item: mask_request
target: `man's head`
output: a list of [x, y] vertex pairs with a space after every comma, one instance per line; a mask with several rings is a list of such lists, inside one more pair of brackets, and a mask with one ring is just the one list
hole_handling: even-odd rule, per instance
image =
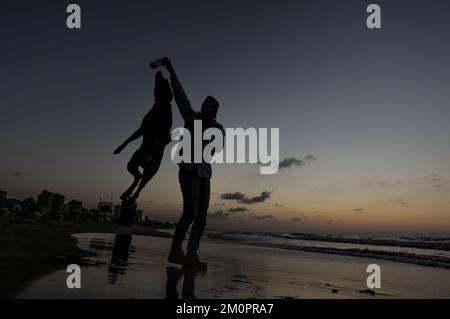
[[207, 96], [202, 104], [201, 113], [204, 118], [208, 120], [215, 120], [216, 118], [219, 107], [219, 103], [218, 102], [215, 98], [211, 96]]
[[158, 71], [155, 76], [154, 97], [156, 102], [164, 102], [171, 101], [173, 97], [173, 94], [169, 83], [164, 77], [160, 71]]

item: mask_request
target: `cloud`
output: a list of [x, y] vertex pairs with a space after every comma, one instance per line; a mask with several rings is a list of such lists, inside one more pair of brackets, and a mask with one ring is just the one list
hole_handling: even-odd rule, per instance
[[235, 200], [240, 203], [246, 204], [250, 204], [259, 203], [263, 202], [270, 198], [271, 194], [271, 192], [266, 191], [262, 191], [260, 195], [252, 197], [249, 197], [244, 194], [239, 192], [231, 193], [225, 193], [221, 195], [221, 199], [228, 200]]
[[221, 199], [228, 200], [238, 200], [238, 201], [243, 199], [244, 197], [245, 199], [245, 194], [238, 192], [234, 192], [236, 193], [227, 193], [221, 194]]
[[270, 214], [264, 215], [258, 215], [252, 214], [249, 218], [249, 219], [258, 221], [267, 220], [274, 220], [274, 216]]
[[305, 166], [307, 162], [309, 162], [317, 160], [318, 159], [314, 156], [312, 155], [308, 155], [300, 159], [300, 158], [291, 157], [293, 158], [287, 158], [283, 160], [279, 163], [279, 169], [289, 168], [296, 167], [300, 167]]
[[213, 212], [209, 214], [208, 213], [208, 218], [215, 219], [219, 219], [223, 220], [228, 218], [230, 215], [229, 213], [225, 213], [221, 210], [220, 210]]
[[15, 177], [19, 177], [19, 178], [24, 176], [27, 175], [23, 172], [19, 171], [15, 171], [11, 174]]
[[364, 211], [364, 209], [360, 208], [357, 208], [353, 209], [353, 211], [359, 213], [363, 213]]
[[298, 222], [302, 221], [300, 218], [296, 217], [295, 217], [291, 219], [291, 221]]
[[397, 205], [402, 206], [406, 205], [406, 202], [401, 199], [401, 198], [394, 196], [386, 201], [388, 202], [389, 202], [389, 203]]
[[443, 188], [443, 184], [444, 180], [441, 176], [437, 174], [433, 174], [426, 177], [426, 179], [430, 182], [434, 184], [434, 188], [436, 189], [440, 189]]
[[443, 178], [441, 177], [437, 174], [432, 174], [434, 175], [429, 176], [429, 178], [432, 182], [437, 183], [441, 183], [443, 182]]
[[289, 158], [282, 160], [279, 164], [279, 169], [290, 168], [294, 166], [299, 167], [306, 165], [306, 164], [303, 160], [295, 158]]
[[16, 178], [28, 177], [29, 175], [29, 173], [23, 171], [10, 168], [0, 168], [0, 174], [6, 176]]
[[228, 211], [231, 213], [246, 212], [250, 210], [244, 207], [233, 207], [235, 208], [230, 208]]
[[383, 188], [400, 186], [406, 184], [411, 184], [415, 183], [415, 179], [414, 178], [411, 178], [407, 179], [398, 179], [390, 181], [378, 181], [378, 182], [370, 180], [370, 178], [367, 182], [367, 185], [372, 186], [378, 186]]
[[[438, 174], [430, 174], [432, 175], [427, 175], [422, 177], [419, 179], [412, 178], [406, 179], [397, 179], [393, 181], [380, 181], [375, 184], [379, 186], [385, 188], [389, 187], [393, 187], [403, 185], [410, 185], [419, 182], [423, 182], [431, 184], [436, 188], [438, 189], [442, 187], [444, 182], [444, 178]], [[367, 184], [372, 185], [373, 183], [370, 179]]]
[[270, 198], [271, 192], [265, 191], [263, 191], [259, 196], [249, 197], [245, 197], [240, 200], [241, 203], [248, 204], [260, 203]]
[[312, 155], [308, 155], [304, 157], [304, 160], [309, 161], [314, 161], [318, 159], [314, 156]]

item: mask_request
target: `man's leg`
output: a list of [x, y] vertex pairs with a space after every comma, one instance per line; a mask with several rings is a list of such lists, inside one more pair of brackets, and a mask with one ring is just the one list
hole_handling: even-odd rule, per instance
[[200, 241], [204, 232], [206, 224], [207, 213], [209, 205], [210, 195], [210, 178], [200, 178], [200, 189], [198, 201], [199, 207], [197, 215], [195, 216], [190, 235], [187, 252], [188, 257], [198, 258], [197, 253], [200, 245]]
[[200, 178], [190, 171], [180, 169], [179, 174], [179, 179], [183, 200], [183, 212], [176, 227], [172, 242], [171, 251], [169, 258], [169, 260], [175, 262], [175, 258], [171, 258], [171, 256], [180, 256], [182, 252], [182, 244], [185, 238], [188, 229], [197, 214], [199, 207], [198, 201], [200, 189]]

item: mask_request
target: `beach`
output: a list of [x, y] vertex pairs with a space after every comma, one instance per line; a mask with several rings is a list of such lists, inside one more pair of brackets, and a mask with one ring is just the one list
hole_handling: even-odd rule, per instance
[[[83, 224], [67, 222], [47, 221], [38, 221], [33, 219], [17, 218], [0, 218], [0, 298], [8, 298], [13, 296], [33, 280], [56, 270], [65, 269], [65, 265], [72, 263], [84, 263], [82, 259], [96, 254], [77, 247], [77, 240], [70, 234], [84, 232], [91, 232], [114, 233], [122, 229], [116, 225], [94, 224]], [[133, 230], [135, 234], [171, 237], [166, 233], [157, 231], [155, 227], [136, 226]]]
[[[137, 227], [130, 233], [112, 226], [95, 226], [77, 225], [69, 228], [17, 224], [2, 228], [2, 246], [6, 245], [4, 239], [15, 245], [2, 250], [1, 260], [2, 275], [2, 297], [31, 298], [194, 298], [348, 298], [354, 299], [367, 298], [450, 298], [450, 270], [377, 259], [253, 246], [205, 238], [201, 248], [201, 255], [208, 263], [208, 270], [204, 272], [183, 271], [180, 267], [167, 263], [166, 259], [170, 246], [170, 235], [151, 227], [144, 230]], [[81, 267], [82, 279], [81, 289], [68, 289], [66, 285], [66, 266], [74, 262]], [[381, 268], [381, 289], [368, 289], [366, 285], [366, 269], [369, 264], [378, 264]], [[26, 237], [19, 245], [16, 241], [20, 233]], [[36, 243], [30, 247], [30, 242]]]

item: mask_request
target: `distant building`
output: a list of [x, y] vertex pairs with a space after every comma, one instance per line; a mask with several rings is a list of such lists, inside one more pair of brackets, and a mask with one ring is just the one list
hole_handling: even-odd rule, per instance
[[114, 206], [112, 202], [102, 201], [100, 200], [97, 206], [97, 210], [98, 209], [100, 213], [104, 213], [111, 214], [113, 213], [113, 208]]
[[51, 205], [51, 209], [54, 211], [62, 212], [60, 211], [62, 211], [64, 207], [65, 197], [64, 195], [58, 194], [54, 193], [56, 194], [53, 194], [53, 200]]
[[30, 217], [35, 216], [33, 215], [39, 211], [36, 200], [31, 197], [27, 197], [29, 198], [24, 199], [21, 204], [22, 204], [22, 215]]
[[121, 206], [120, 204], [116, 204], [113, 209], [113, 216], [115, 220], [119, 220], [118, 219], [120, 215], [121, 210]]
[[22, 210], [22, 203], [19, 199], [7, 198], [4, 202], [4, 207], [9, 210], [9, 212], [16, 214], [20, 213]]
[[41, 192], [41, 193], [38, 197], [37, 202], [38, 206], [45, 209], [46, 208], [50, 209], [51, 205], [52, 197], [52, 193], [46, 190], [45, 190]]
[[2, 190], [0, 190], [0, 208], [5, 207], [3, 206], [7, 197], [7, 192]]
[[91, 217], [96, 218], [96, 217], [99, 213], [100, 212], [96, 209], [90, 209], [88, 212], [88, 213]]
[[71, 211], [77, 210], [81, 211], [83, 207], [83, 203], [80, 201], [76, 200], [72, 200], [68, 202], [67, 205], [68, 210]]
[[60, 212], [64, 209], [65, 196], [60, 194], [53, 193], [46, 190], [45, 190], [41, 192], [41, 193], [38, 197], [37, 203], [39, 207], [43, 209], [45, 211], [51, 211]]
[[105, 223], [109, 223], [113, 221], [113, 210], [114, 206], [113, 202], [106, 201], [102, 201], [101, 198], [97, 206], [98, 212], [97, 219], [95, 219], [99, 222]]
[[83, 204], [81, 201], [75, 200], [70, 200], [66, 205], [66, 210], [68, 215], [72, 216], [76, 216], [80, 215], [83, 211]]

